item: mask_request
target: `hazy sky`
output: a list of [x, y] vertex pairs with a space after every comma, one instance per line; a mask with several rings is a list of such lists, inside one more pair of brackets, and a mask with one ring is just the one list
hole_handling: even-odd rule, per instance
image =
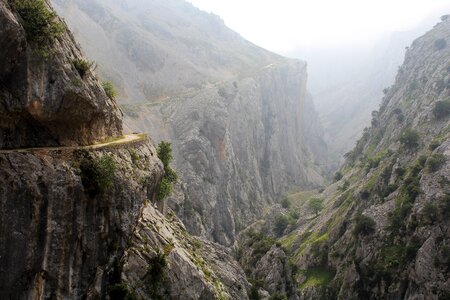
[[317, 48], [332, 47], [337, 48], [350, 45], [359, 46], [369, 44], [387, 32], [410, 29], [432, 13], [438, 11], [445, 13], [450, 13], [450, 0], [304, 0], [187, 0], [202, 9], [219, 15], [229, 27], [240, 33], [244, 37], [260, 46], [282, 54], [288, 53], [296, 48]]

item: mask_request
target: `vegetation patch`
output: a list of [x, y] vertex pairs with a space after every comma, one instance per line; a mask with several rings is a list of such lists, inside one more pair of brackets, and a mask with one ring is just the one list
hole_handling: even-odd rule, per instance
[[319, 267], [315, 268], [312, 268], [305, 271], [301, 271], [306, 277], [305, 281], [299, 286], [299, 290], [303, 290], [309, 287], [325, 286], [329, 284], [333, 279], [335, 276], [335, 272], [325, 267]]
[[400, 142], [405, 148], [410, 149], [414, 149], [418, 147], [419, 145], [420, 140], [420, 136], [418, 132], [410, 128], [406, 129], [402, 132], [399, 140]]
[[72, 63], [75, 68], [79, 74], [82, 78], [87, 74], [90, 72], [94, 65], [94, 63], [84, 59], [80, 59], [79, 58], [72, 60]]
[[276, 242], [274, 238], [267, 236], [260, 232], [255, 232], [254, 230], [250, 230], [246, 235], [250, 238], [249, 239], [246, 243], [246, 247], [250, 247], [253, 249], [252, 254], [252, 264], [254, 264], [260, 260], [270, 249]]
[[48, 54], [48, 51], [55, 41], [65, 30], [64, 26], [58, 21], [56, 13], [55, 13], [48, 8], [44, 0], [10, 0], [9, 3], [17, 12], [20, 16], [22, 25], [26, 33], [27, 41], [33, 44], [43, 54]]
[[103, 83], [102, 81], [102, 87], [104, 90], [107, 96], [111, 99], [115, 99], [116, 95], [117, 97], [117, 92], [112, 82], [108, 81], [104, 81]]
[[163, 140], [158, 146], [157, 152], [158, 158], [162, 161], [164, 168], [164, 175], [160, 184], [159, 191], [157, 195], [157, 200], [160, 201], [171, 194], [173, 184], [178, 180], [178, 176], [174, 170], [169, 166], [173, 158], [171, 144]]
[[291, 204], [288, 197], [286, 196], [284, 196], [281, 201], [281, 206], [286, 209], [289, 209], [291, 206]]
[[435, 153], [427, 159], [426, 164], [427, 168], [429, 172], [434, 172], [438, 171], [445, 162], [446, 161], [446, 157], [441, 153]]
[[439, 209], [436, 204], [431, 203], [427, 203], [424, 207], [422, 211], [422, 219], [423, 225], [431, 225], [436, 221], [438, 220], [439, 216]]
[[115, 172], [117, 168], [116, 164], [112, 157], [108, 155], [101, 156], [103, 157], [95, 159], [88, 157], [83, 158], [80, 164], [81, 176], [83, 185], [92, 197], [98, 194], [104, 195], [114, 184]]
[[297, 241], [298, 237], [298, 233], [294, 231], [287, 235], [283, 237], [280, 241], [282, 245], [283, 249], [285, 249], [289, 251], [291, 251], [295, 242]]
[[112, 300], [137, 300], [137, 296], [136, 296], [135, 292], [130, 289], [127, 284], [123, 283], [120, 283], [108, 286], [108, 290], [109, 298]]
[[450, 99], [446, 99], [448, 100], [438, 101], [435, 103], [435, 107], [433, 109], [433, 113], [436, 119], [443, 119], [449, 116], [450, 114]]
[[307, 204], [308, 210], [315, 214], [317, 216], [322, 209], [324, 208], [324, 203], [323, 205], [324, 200], [320, 198], [311, 198], [308, 202]]
[[358, 215], [355, 219], [355, 226], [353, 232], [355, 236], [364, 235], [369, 235], [375, 232], [376, 226], [376, 224], [374, 220], [367, 216], [360, 214], [362, 215]]

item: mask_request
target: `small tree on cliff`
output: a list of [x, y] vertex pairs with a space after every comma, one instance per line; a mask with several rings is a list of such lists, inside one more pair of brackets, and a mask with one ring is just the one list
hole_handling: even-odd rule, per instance
[[172, 153], [171, 142], [162, 141], [158, 146], [157, 152], [158, 158], [162, 161], [164, 168], [164, 175], [161, 182], [159, 191], [157, 197], [158, 201], [162, 200], [169, 195], [172, 191], [173, 184], [177, 181], [178, 177], [176, 173], [170, 166], [170, 164], [173, 158]]
[[317, 198], [311, 198], [308, 202], [308, 209], [312, 212], [317, 216], [319, 212], [323, 209], [323, 199]]

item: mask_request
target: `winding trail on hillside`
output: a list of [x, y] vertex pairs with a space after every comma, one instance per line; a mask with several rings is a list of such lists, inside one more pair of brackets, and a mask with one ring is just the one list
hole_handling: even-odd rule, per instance
[[110, 147], [123, 146], [137, 142], [144, 141], [148, 139], [148, 135], [141, 133], [135, 133], [131, 134], [127, 134], [111, 140], [96, 144], [83, 146], [66, 146], [44, 147], [23, 148], [13, 149], [0, 149], [0, 154], [23, 153], [39, 151], [47, 151], [70, 150], [93, 150], [105, 148]]

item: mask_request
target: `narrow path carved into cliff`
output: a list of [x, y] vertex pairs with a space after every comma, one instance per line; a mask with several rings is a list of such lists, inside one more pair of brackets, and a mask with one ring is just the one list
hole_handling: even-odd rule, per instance
[[8, 149], [0, 150], [0, 154], [21, 153], [37, 151], [42, 151], [42, 150], [46, 151], [67, 150], [79, 150], [84, 149], [88, 150], [99, 149], [109, 147], [124, 146], [133, 143], [148, 140], [148, 135], [141, 133], [142, 134], [132, 133], [134, 134], [129, 134], [121, 136], [118, 138], [113, 139], [100, 143], [91, 145], [83, 146], [68, 146], [46, 147], [23, 148], [13, 149]]

